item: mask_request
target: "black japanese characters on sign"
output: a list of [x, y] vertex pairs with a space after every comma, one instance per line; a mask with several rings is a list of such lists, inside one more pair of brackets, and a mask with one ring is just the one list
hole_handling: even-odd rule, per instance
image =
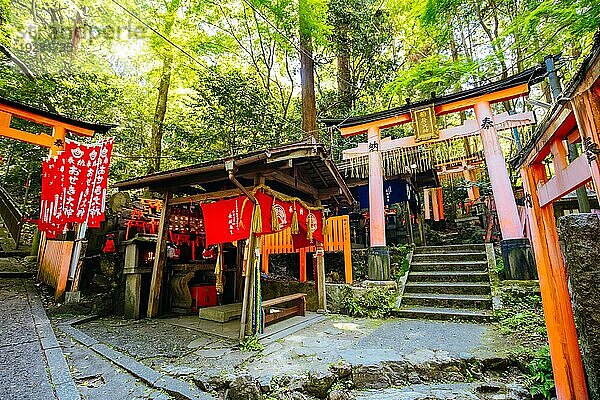
[[64, 143], [62, 139], [58, 139], [53, 143], [55, 147], [63, 148], [64, 147]]
[[583, 141], [583, 147], [587, 157], [588, 161], [588, 163], [590, 163], [595, 160], [600, 153], [600, 148], [598, 144], [593, 142], [591, 138], [590, 137], [586, 137]]
[[531, 194], [527, 193], [527, 195], [526, 193], [523, 199], [524, 203], [524, 205], [528, 208], [532, 208], [533, 203], [532, 202], [532, 198]]
[[482, 121], [481, 125], [481, 129], [490, 129], [494, 127], [494, 124], [491, 118], [489, 117], [485, 117]]
[[369, 152], [379, 151], [379, 144], [375, 141], [369, 143]]

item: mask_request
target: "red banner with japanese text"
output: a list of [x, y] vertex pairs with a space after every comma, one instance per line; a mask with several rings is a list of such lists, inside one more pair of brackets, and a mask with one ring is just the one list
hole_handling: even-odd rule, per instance
[[254, 204], [245, 196], [239, 196], [232, 199], [222, 200], [212, 203], [205, 203], [201, 205], [204, 220], [206, 235], [206, 246], [240, 240], [249, 238]]
[[65, 150], [55, 157], [43, 162], [42, 171], [42, 190], [40, 212], [39, 229], [46, 232], [50, 238], [64, 231], [67, 224], [74, 223], [86, 223], [91, 227], [98, 227], [104, 219], [105, 204], [107, 195], [108, 173], [114, 139], [110, 138], [93, 145], [89, 145], [66, 140]]

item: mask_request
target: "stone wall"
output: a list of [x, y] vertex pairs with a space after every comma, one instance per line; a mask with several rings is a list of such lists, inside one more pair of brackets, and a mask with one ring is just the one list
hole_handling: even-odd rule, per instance
[[559, 233], [567, 271], [569, 278], [572, 304], [582, 352], [583, 363], [586, 371], [591, 399], [600, 399], [600, 309], [597, 304], [600, 297], [600, 263], [600, 219], [598, 215], [592, 214], [575, 214], [559, 218]]

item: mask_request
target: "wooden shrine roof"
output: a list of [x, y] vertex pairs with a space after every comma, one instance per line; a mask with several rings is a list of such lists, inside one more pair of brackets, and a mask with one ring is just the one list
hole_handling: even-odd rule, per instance
[[230, 161], [234, 162], [236, 179], [246, 187], [252, 187], [256, 176], [264, 177], [266, 185], [279, 192], [311, 201], [319, 199], [328, 204], [351, 205], [355, 201], [347, 185], [323, 146], [308, 139], [303, 141], [269, 149], [260, 150], [227, 158], [205, 162], [181, 168], [155, 173], [118, 182], [114, 186], [120, 190], [147, 188], [156, 192], [170, 192], [176, 194], [200, 194], [221, 191], [236, 188], [229, 179], [225, 164]]
[[60, 123], [64, 124], [67, 129], [71, 126], [97, 133], [104, 134], [116, 125], [100, 124], [77, 120], [58, 114], [54, 113], [1, 97], [0, 98], [0, 111], [12, 112], [18, 117], [42, 124], [47, 124]]
[[[409, 103], [403, 106], [390, 109], [361, 116], [356, 116], [343, 119], [321, 119], [320, 121], [327, 126], [332, 127], [344, 128], [355, 127], [379, 121], [396, 118], [402, 115], [408, 114], [407, 119], [392, 121], [387, 125], [381, 126], [382, 128], [394, 125], [400, 123], [405, 123], [410, 121], [410, 113], [411, 109], [431, 105], [435, 105], [437, 115], [463, 110], [473, 106], [474, 103], [467, 100], [472, 99], [477, 99], [487, 95], [497, 93], [497, 96], [492, 97], [495, 102], [508, 100], [523, 94], [521, 91], [517, 92], [508, 91], [503, 93], [508, 89], [524, 85], [528, 86], [542, 81], [546, 73], [545, 65], [541, 64], [510, 77], [478, 87], [447, 95]], [[442, 107], [448, 105], [450, 107]]]

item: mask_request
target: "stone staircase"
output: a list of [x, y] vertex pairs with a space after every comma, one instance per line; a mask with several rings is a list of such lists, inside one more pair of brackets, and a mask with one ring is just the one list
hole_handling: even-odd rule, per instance
[[410, 270], [402, 299], [401, 306], [397, 311], [397, 316], [409, 318], [442, 319], [440, 320], [456, 319], [486, 322], [492, 320], [492, 299], [485, 244], [467, 245], [427, 246], [416, 248], [413, 254]]

